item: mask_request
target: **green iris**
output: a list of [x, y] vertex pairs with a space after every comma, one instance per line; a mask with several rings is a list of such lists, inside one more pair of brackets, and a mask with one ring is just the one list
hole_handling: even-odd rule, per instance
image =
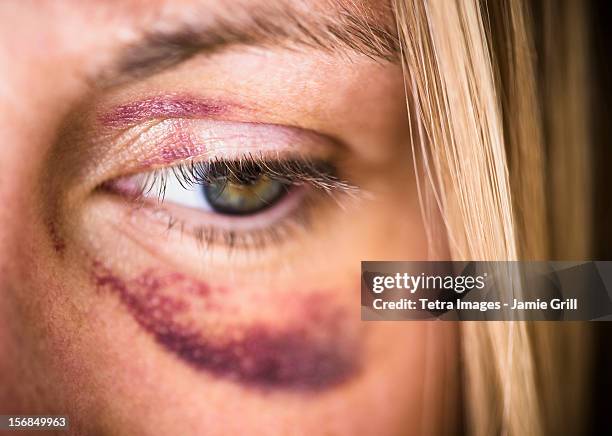
[[284, 183], [271, 179], [265, 175], [261, 175], [257, 177], [253, 177], [248, 180], [233, 181], [226, 178], [220, 178], [203, 185], [203, 193], [211, 208], [217, 212], [229, 215], [247, 215], [259, 212], [275, 204], [288, 191], [288, 186]]

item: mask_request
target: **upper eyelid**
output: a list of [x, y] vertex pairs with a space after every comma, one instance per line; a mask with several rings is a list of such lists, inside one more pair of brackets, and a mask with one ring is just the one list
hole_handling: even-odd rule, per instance
[[215, 158], [232, 158], [252, 152], [257, 153], [264, 153], [272, 157], [284, 155], [299, 156], [329, 156], [333, 154], [343, 153], [346, 149], [344, 145], [322, 134], [297, 127], [253, 122], [240, 122], [220, 120], [170, 118], [152, 123], [148, 122], [131, 127], [113, 140], [107, 150], [113, 153], [112, 161], [117, 162], [119, 156], [124, 155], [129, 159], [130, 168], [123, 167], [123, 174], [130, 173], [135, 174], [143, 171], [166, 167], [188, 161]]

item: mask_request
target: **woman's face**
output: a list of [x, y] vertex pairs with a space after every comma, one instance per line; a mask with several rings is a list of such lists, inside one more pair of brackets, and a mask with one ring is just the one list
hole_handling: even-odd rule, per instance
[[74, 430], [89, 434], [394, 434], [407, 429], [417, 434], [434, 422], [449, 394], [442, 374], [452, 365], [452, 326], [426, 323], [361, 322], [360, 317], [360, 260], [424, 259], [426, 244], [412, 164], [401, 67], [394, 59], [394, 42], [384, 29], [394, 29], [391, 15], [379, 2], [277, 1], [61, 1], [15, 1], [0, 2], [0, 140], [0, 386], [0, 411], [6, 413], [66, 414]]

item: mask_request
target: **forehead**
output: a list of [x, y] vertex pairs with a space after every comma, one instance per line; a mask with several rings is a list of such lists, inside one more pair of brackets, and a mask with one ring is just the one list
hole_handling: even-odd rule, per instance
[[251, 16], [262, 16], [268, 14], [288, 20], [307, 19], [311, 21], [333, 17], [340, 20], [358, 17], [373, 22], [388, 22], [391, 16], [389, 6], [385, 0], [130, 0], [55, 0], [26, 1], [14, 0], [0, 2], [0, 20], [5, 22], [1, 27], [7, 35], [16, 31], [20, 37], [37, 34], [48, 34], [52, 32], [58, 35], [72, 35], [76, 32], [86, 40], [97, 31], [108, 30], [116, 30], [115, 34], [105, 35], [109, 38], [127, 38], [130, 31], [137, 32], [154, 26], [159, 28], [170, 27], [176, 22], [197, 22], [203, 25], [216, 20], [225, 20], [235, 22], [247, 19]]
[[52, 65], [57, 71], [59, 62], [65, 65], [75, 64], [87, 74], [108, 64], [119, 48], [141, 43], [144, 38], [155, 39], [160, 35], [185, 32], [207, 39], [206, 44], [234, 43], [277, 43], [281, 40], [297, 39], [312, 45], [348, 45], [360, 52], [378, 46], [393, 52], [393, 42], [388, 29], [394, 28], [389, 7], [385, 1], [363, 0], [124, 0], [107, 1], [101, 0], [19, 1], [0, 2], [0, 32], [3, 48], [12, 55], [0, 59], [0, 63], [20, 63], [25, 65], [33, 62]]

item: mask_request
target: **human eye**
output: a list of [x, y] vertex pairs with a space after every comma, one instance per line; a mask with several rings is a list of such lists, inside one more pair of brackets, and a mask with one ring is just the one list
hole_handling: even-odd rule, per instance
[[[236, 126], [211, 126], [215, 134], [199, 132], [200, 141], [191, 136], [197, 143], [193, 150], [207, 150], [202, 154], [181, 156], [178, 162], [165, 162], [161, 165], [153, 159], [155, 168], [142, 170], [133, 175], [117, 177], [102, 184], [104, 192], [120, 197], [141, 210], [156, 211], [152, 216], [165, 223], [166, 229], [186, 234], [200, 246], [211, 250], [242, 251], [271, 249], [306, 233], [318, 207], [327, 204], [339, 207], [345, 202], [345, 198], [355, 198], [359, 191], [358, 187], [343, 178], [331, 145], [315, 134], [280, 126], [266, 127], [266, 135], [277, 137], [266, 144], [261, 125], [238, 125], [240, 133], [236, 135]], [[202, 128], [197, 121], [162, 123], [155, 128], [169, 130], [186, 129], [198, 130]], [[148, 138], [160, 138], [147, 130]]]
[[[173, 167], [166, 175], [154, 174], [148, 189], [168, 203], [229, 216], [247, 216], [256, 215], [276, 206], [284, 200], [288, 193], [294, 191], [293, 176], [299, 179], [301, 173], [297, 172], [286, 176], [293, 168], [300, 166], [300, 162], [257, 162], [250, 157], [244, 161], [230, 161], [194, 162]], [[281, 171], [270, 169], [278, 163], [281, 164]]]

